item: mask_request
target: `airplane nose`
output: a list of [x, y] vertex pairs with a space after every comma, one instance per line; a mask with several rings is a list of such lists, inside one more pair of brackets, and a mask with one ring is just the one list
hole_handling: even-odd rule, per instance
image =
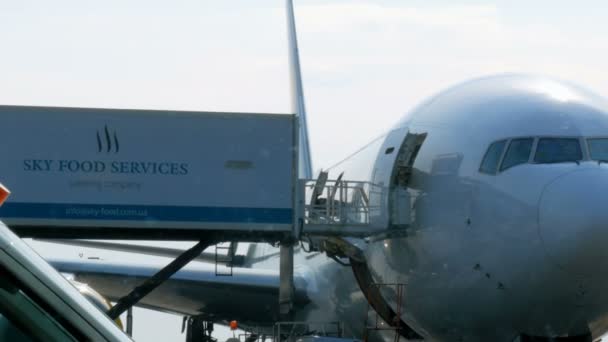
[[550, 260], [560, 268], [574, 276], [587, 277], [608, 271], [608, 212], [608, 170], [599, 168], [578, 170], [561, 176], [548, 184], [542, 194], [539, 203], [538, 218], [540, 235]]

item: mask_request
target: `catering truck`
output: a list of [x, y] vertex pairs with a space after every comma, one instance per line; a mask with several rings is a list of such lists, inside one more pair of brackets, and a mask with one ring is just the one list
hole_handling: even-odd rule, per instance
[[282, 114], [230, 113], [17, 106], [0, 106], [0, 146], [2, 182], [15, 192], [0, 210], [0, 218], [21, 236], [83, 238], [197, 238], [208, 230], [242, 232], [260, 231], [281, 234], [292, 233], [296, 207], [297, 149], [295, 116]]

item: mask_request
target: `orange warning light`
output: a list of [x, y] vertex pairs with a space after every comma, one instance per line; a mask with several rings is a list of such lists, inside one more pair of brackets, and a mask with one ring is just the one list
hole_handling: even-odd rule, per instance
[[0, 182], [0, 206], [2, 205], [9, 196], [10, 195], [10, 191], [3, 185]]
[[229, 325], [231, 330], [235, 330], [238, 329], [238, 324], [236, 320], [233, 320], [232, 322], [231, 320]]

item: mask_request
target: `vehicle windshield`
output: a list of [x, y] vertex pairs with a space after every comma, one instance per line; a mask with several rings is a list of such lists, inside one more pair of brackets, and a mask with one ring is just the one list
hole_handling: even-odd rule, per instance
[[582, 152], [579, 139], [577, 138], [542, 138], [539, 139], [534, 160], [537, 163], [554, 163], [580, 161], [582, 158]]
[[49, 311], [41, 306], [31, 297], [27, 293], [23, 285], [13, 276], [0, 265], [0, 340], [5, 341], [76, 341], [76, 338], [71, 335], [54, 317], [54, 313]]
[[593, 139], [588, 139], [587, 142], [589, 149], [590, 159], [594, 160], [603, 161], [608, 161], [608, 138], [595, 138]]

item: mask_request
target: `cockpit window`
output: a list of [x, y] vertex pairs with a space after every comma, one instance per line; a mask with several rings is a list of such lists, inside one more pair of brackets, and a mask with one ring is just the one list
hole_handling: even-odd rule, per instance
[[540, 138], [538, 144], [534, 160], [537, 163], [555, 163], [576, 161], [580, 161], [582, 158], [582, 152], [579, 139], [575, 138]]
[[500, 170], [502, 171], [517, 165], [527, 163], [530, 157], [531, 152], [534, 139], [532, 138], [521, 138], [511, 140], [509, 146], [502, 163]]
[[593, 160], [604, 161], [608, 161], [608, 138], [596, 138], [594, 139], [588, 139], [587, 142], [589, 148], [590, 158]]
[[501, 140], [503, 141], [498, 141], [491, 144], [486, 153], [480, 167], [480, 172], [492, 174], [496, 173], [498, 168], [498, 164], [502, 155], [504, 148], [506, 144], [506, 140]]

